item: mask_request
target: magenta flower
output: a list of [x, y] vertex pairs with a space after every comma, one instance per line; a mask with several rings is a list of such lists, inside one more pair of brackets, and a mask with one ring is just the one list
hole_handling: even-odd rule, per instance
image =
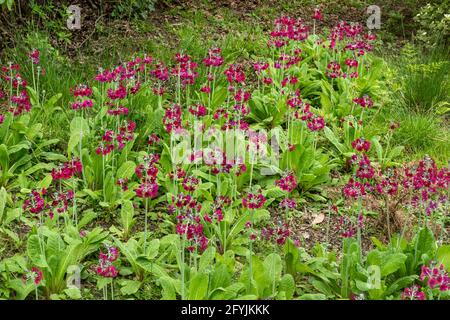
[[370, 150], [371, 145], [370, 141], [366, 140], [363, 138], [358, 138], [351, 143], [352, 147], [357, 151], [362, 152], [366, 152]]
[[40, 60], [40, 53], [37, 49], [33, 49], [32, 51], [28, 53], [28, 57], [29, 57], [32, 63], [36, 65], [39, 64]]
[[358, 98], [354, 98], [353, 101], [355, 103], [359, 105], [363, 108], [371, 108], [373, 105], [373, 100], [368, 95], [364, 95], [364, 96]]
[[157, 196], [158, 192], [158, 187], [159, 187], [157, 183], [148, 181], [143, 181], [135, 191], [137, 196], [141, 198], [154, 198]]
[[286, 191], [289, 193], [293, 191], [297, 186], [297, 181], [294, 175], [290, 173], [286, 173], [279, 179], [275, 181], [275, 183], [278, 187], [284, 191]]
[[426, 300], [425, 293], [421, 291], [421, 287], [417, 285], [413, 285], [412, 287], [406, 288], [404, 290], [401, 297], [402, 300]]
[[38, 268], [33, 266], [30, 271], [26, 273], [23, 277], [23, 281], [25, 281], [32, 280], [35, 285], [38, 286], [42, 281], [44, 277], [42, 271]]
[[266, 198], [262, 195], [261, 190], [259, 192], [255, 193], [249, 193], [244, 196], [242, 200], [242, 204], [244, 208], [253, 209], [259, 209], [263, 207], [266, 201]]
[[224, 61], [224, 59], [221, 55], [221, 49], [219, 48], [213, 48], [208, 50], [208, 56], [203, 59], [203, 64], [207, 67], [218, 67], [222, 65]]
[[323, 16], [320, 9], [319, 8], [315, 8], [314, 10], [313, 17], [314, 20], [322, 21], [323, 20]]

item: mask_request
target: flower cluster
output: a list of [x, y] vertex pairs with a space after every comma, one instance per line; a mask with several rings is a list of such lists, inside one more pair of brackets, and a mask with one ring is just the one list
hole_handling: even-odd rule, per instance
[[374, 102], [373, 101], [369, 95], [363, 95], [362, 97], [358, 97], [353, 99], [353, 102], [358, 105], [362, 107], [363, 108], [369, 108], [373, 107]]
[[285, 223], [277, 223], [279, 224], [272, 227], [273, 226], [267, 226], [262, 228], [261, 231], [261, 238], [264, 240], [272, 242], [273, 240], [276, 244], [280, 245], [284, 245], [289, 237], [291, 233], [289, 226]]
[[218, 222], [222, 221], [224, 217], [224, 207], [230, 206], [231, 204], [231, 200], [229, 197], [225, 196], [220, 196], [218, 197], [217, 197], [212, 205], [211, 209], [212, 211], [212, 218], [211, 217], [207, 215], [204, 216], [204, 220], [210, 223], [211, 223], [213, 218], [214, 219]]
[[93, 101], [89, 98], [91, 97], [93, 92], [91, 88], [84, 84], [80, 84], [75, 87], [71, 89], [70, 90], [71, 93], [76, 100], [71, 104], [71, 108], [74, 110], [79, 110], [93, 107]]
[[182, 111], [180, 106], [175, 104], [171, 107], [166, 109], [165, 114], [163, 118], [163, 125], [164, 125], [167, 132], [171, 134], [172, 130], [179, 129], [182, 127]]
[[261, 190], [257, 191], [259, 192], [253, 193], [248, 193], [243, 196], [242, 200], [242, 204], [244, 208], [253, 209], [259, 209], [263, 207], [266, 201], [266, 199], [263, 194]]
[[363, 138], [358, 138], [351, 143], [351, 144], [353, 148], [357, 151], [362, 152], [368, 152], [371, 146], [371, 145], [370, 141], [366, 140]]
[[158, 169], [156, 165], [160, 158], [159, 154], [151, 154], [144, 157], [142, 163], [135, 168], [135, 172], [141, 181], [141, 183], [135, 191], [137, 196], [141, 198], [154, 198], [157, 196], [159, 187], [157, 183], [157, 177]]
[[136, 125], [133, 121], [127, 120], [118, 128], [118, 132], [113, 131], [108, 129], [104, 131], [100, 144], [96, 149], [96, 153], [103, 156], [107, 155], [116, 149], [120, 151], [124, 148], [126, 143], [134, 139], [134, 133]]
[[207, 67], [218, 67], [222, 65], [224, 61], [224, 59], [221, 55], [221, 49], [219, 48], [210, 48], [208, 52], [208, 56], [203, 59], [203, 64]]
[[59, 165], [57, 168], [52, 169], [51, 175], [52, 175], [53, 180], [65, 180], [69, 179], [73, 176], [82, 172], [83, 168], [82, 164], [78, 158], [73, 158], [72, 160]]
[[420, 281], [425, 281], [430, 289], [439, 288], [439, 291], [446, 291], [450, 289], [450, 278], [447, 271], [445, 269], [443, 264], [440, 264], [437, 268], [437, 266], [433, 264], [429, 266], [422, 265], [421, 270]]
[[275, 181], [275, 183], [278, 187], [284, 191], [286, 191], [289, 193], [293, 191], [297, 186], [297, 181], [293, 173], [287, 172], [289, 173], [286, 173], [279, 179]]
[[32, 280], [33, 282], [36, 286], [40, 285], [43, 279], [44, 279], [42, 271], [38, 268], [33, 266], [27, 273], [23, 275], [23, 281], [25, 281]]
[[285, 16], [278, 18], [274, 21], [275, 28], [270, 34], [271, 40], [270, 38], [269, 44], [279, 48], [286, 45], [290, 41], [300, 41], [304, 40], [308, 37], [309, 33], [309, 28], [302, 19], [298, 19]]
[[107, 251], [106, 253], [100, 252], [98, 265], [95, 267], [95, 271], [97, 275], [107, 278], [114, 278], [118, 275], [118, 271], [117, 268], [112, 264], [118, 259], [119, 255], [119, 252], [117, 248], [110, 246], [106, 246]]
[[414, 286], [405, 288], [401, 296], [402, 300], [426, 300], [426, 298], [425, 293], [421, 291], [421, 287], [417, 285], [412, 285]]
[[356, 230], [363, 228], [363, 216], [364, 215], [360, 214], [357, 217], [356, 222], [353, 221], [352, 218], [344, 215], [339, 218], [339, 221], [336, 227], [336, 229], [339, 233], [342, 238], [349, 238], [353, 237], [356, 233]]
[[24, 202], [22, 208], [25, 211], [29, 210], [29, 212], [34, 214], [38, 214], [43, 211], [45, 206], [45, 202], [43, 197], [46, 193], [46, 189], [43, 189], [39, 192], [33, 189], [29, 195], [29, 196]]
[[177, 64], [172, 70], [172, 74], [180, 80], [182, 85], [186, 86], [187, 85], [191, 85], [195, 83], [195, 79], [198, 77], [198, 73], [196, 71], [197, 63], [193, 61], [189, 55], [177, 53], [175, 57]]

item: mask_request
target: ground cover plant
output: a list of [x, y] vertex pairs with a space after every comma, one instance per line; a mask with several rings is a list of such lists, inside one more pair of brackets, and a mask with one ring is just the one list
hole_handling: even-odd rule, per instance
[[[179, 30], [182, 40], [180, 49], [158, 48], [157, 53], [139, 50], [115, 61], [98, 60], [95, 70], [79, 69], [40, 32], [30, 32], [12, 51], [4, 50], [0, 75], [0, 299], [145, 299], [218, 300], [239, 299], [320, 300], [331, 299], [404, 300], [450, 300], [449, 187], [450, 182], [448, 113], [449, 107], [448, 48], [444, 40], [437, 53], [407, 44], [396, 58], [380, 54], [385, 44], [381, 36], [360, 23], [329, 18], [323, 6], [312, 6], [308, 16], [278, 15], [268, 28], [259, 27], [250, 44], [233, 35], [212, 42], [189, 36], [198, 32], [189, 27]], [[154, 7], [138, 0], [129, 8], [120, 3], [112, 12], [116, 16], [145, 18]], [[37, 4], [33, 10], [45, 16], [45, 11]]]

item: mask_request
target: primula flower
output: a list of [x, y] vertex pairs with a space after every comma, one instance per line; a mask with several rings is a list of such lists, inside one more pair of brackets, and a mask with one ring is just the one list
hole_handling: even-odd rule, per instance
[[314, 20], [322, 21], [323, 20], [323, 16], [320, 9], [319, 8], [315, 8], [314, 10], [313, 17]]
[[221, 55], [221, 49], [219, 48], [213, 48], [208, 50], [208, 56], [203, 59], [203, 64], [207, 67], [218, 67], [222, 65], [224, 61], [224, 59]]
[[363, 196], [366, 195], [366, 190], [364, 184], [354, 180], [355, 179], [351, 178], [348, 183], [344, 186], [343, 191], [345, 197], [350, 198], [358, 198]]
[[370, 141], [366, 140], [363, 138], [358, 138], [351, 143], [352, 147], [357, 151], [362, 152], [366, 152], [370, 150], [371, 145]]
[[242, 200], [242, 204], [244, 208], [253, 209], [259, 209], [263, 207], [266, 201], [266, 198], [262, 195], [261, 190], [259, 192], [255, 193], [249, 193], [244, 196]]
[[350, 68], [357, 68], [358, 66], [358, 61], [355, 59], [346, 59], [345, 61], [345, 65], [349, 67]]
[[230, 84], [235, 83], [239, 84], [240, 83], [244, 83], [246, 78], [241, 66], [235, 65], [234, 64], [229, 66], [224, 72], [227, 78], [227, 80]]
[[83, 169], [81, 161], [77, 158], [73, 158], [71, 161], [64, 163], [60, 165], [56, 169], [52, 169], [51, 175], [54, 180], [65, 180], [69, 179], [74, 175], [82, 172]]
[[100, 276], [107, 278], [114, 278], [118, 275], [118, 271], [116, 267], [111, 263], [115, 262], [118, 259], [119, 255], [118, 249], [114, 247], [107, 246], [107, 251], [106, 253], [100, 252], [99, 257], [99, 263], [95, 268], [95, 272]]
[[40, 193], [33, 189], [29, 195], [29, 198], [24, 201], [22, 208], [25, 212], [27, 210], [30, 212], [34, 214], [38, 214], [44, 210], [45, 202], [43, 197], [42, 196], [45, 191], [41, 191], [41, 193]]
[[324, 128], [325, 124], [324, 119], [323, 117], [313, 115], [308, 121], [307, 124], [308, 129], [312, 131], [318, 131]]
[[30, 59], [32, 62], [32, 63], [36, 65], [39, 64], [40, 60], [40, 54], [39, 50], [35, 49], [32, 50], [32, 51], [27, 54]]
[[269, 45], [273, 45], [278, 48], [284, 46], [290, 41], [301, 41], [307, 39], [309, 32], [309, 28], [305, 25], [303, 20], [284, 16], [276, 19], [274, 23], [276, 28], [270, 34], [271, 40], [269, 41]]
[[205, 116], [207, 112], [207, 109], [202, 105], [199, 104], [195, 106], [190, 106], [188, 110], [192, 115], [198, 118]]
[[261, 237], [263, 240], [276, 242], [275, 243], [278, 245], [284, 245], [289, 237], [291, 233], [289, 226], [285, 223], [280, 223], [274, 227], [270, 226], [267, 226], [261, 229]]
[[127, 191], [128, 189], [128, 178], [119, 178], [116, 183], [116, 185], [121, 186], [119, 187], [123, 190], [121, 191]]
[[279, 206], [285, 210], [291, 210], [296, 209], [297, 205], [297, 203], [295, 199], [286, 198], [282, 200], [279, 205], [281, 205]]
[[425, 293], [421, 291], [421, 287], [417, 285], [413, 285], [412, 287], [405, 288], [401, 296], [401, 299], [404, 300], [426, 300], [426, 298]]
[[79, 84], [73, 88], [70, 89], [70, 93], [75, 97], [88, 97], [92, 96], [93, 92], [92, 88], [84, 84]]
[[210, 93], [211, 91], [211, 87], [207, 86], [204, 86], [200, 88], [200, 91], [204, 93]]
[[171, 134], [172, 130], [179, 129], [182, 127], [182, 111], [180, 106], [175, 104], [171, 107], [166, 109], [165, 114], [163, 118], [163, 123], [167, 132]]
[[157, 183], [148, 181], [143, 181], [135, 191], [137, 196], [143, 198], [154, 198], [157, 196], [158, 192], [158, 187], [159, 187]]
[[197, 187], [199, 183], [199, 180], [196, 178], [192, 176], [187, 176], [189, 177], [185, 177], [182, 182], [182, 186], [185, 191], [194, 191]]
[[363, 154], [358, 163], [358, 168], [356, 172], [356, 176], [361, 179], [370, 179], [374, 176], [375, 172], [374, 168], [371, 165], [371, 163], [368, 157], [364, 154]]
[[151, 134], [150, 136], [149, 134], [148, 141], [148, 145], [155, 145], [160, 143], [161, 139], [161, 138], [157, 137], [159, 136], [155, 134]]
[[292, 173], [285, 173], [280, 179], [275, 181], [275, 183], [278, 187], [284, 191], [291, 192], [297, 187], [297, 181], [295, 177]]
[[30, 271], [29, 271], [23, 276], [23, 280], [25, 281], [32, 280], [35, 285], [37, 286], [41, 283], [43, 279], [43, 275], [42, 271], [38, 268], [36, 267], [32, 267]]
[[28, 94], [25, 89], [18, 94], [20, 95], [13, 95], [10, 100], [12, 104], [11, 105], [9, 109], [9, 111], [13, 113], [14, 117], [15, 116], [21, 115], [24, 111], [26, 112], [30, 112], [31, 110], [31, 105]]
[[371, 108], [373, 105], [373, 100], [368, 95], [364, 95], [364, 96], [358, 98], [354, 98], [353, 101], [355, 103], [359, 105], [363, 108]]
[[337, 78], [342, 76], [341, 65], [336, 61], [331, 61], [327, 66], [327, 70], [325, 71], [325, 75], [332, 79]]
[[427, 284], [432, 290], [436, 287], [439, 288], [439, 291], [446, 291], [450, 289], [450, 278], [447, 271], [445, 269], [443, 264], [440, 264], [438, 268], [433, 264], [429, 266], [422, 265], [421, 270], [420, 280], [423, 281], [427, 280]]

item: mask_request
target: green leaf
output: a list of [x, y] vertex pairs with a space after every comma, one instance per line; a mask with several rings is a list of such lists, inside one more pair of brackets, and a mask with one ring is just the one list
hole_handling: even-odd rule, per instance
[[408, 257], [404, 254], [400, 253], [391, 253], [393, 254], [388, 254], [383, 256], [383, 263], [381, 267], [381, 276], [386, 276], [395, 272], [400, 269], [404, 265], [407, 258]]
[[414, 280], [418, 277], [415, 275], [409, 275], [411, 276], [406, 276], [398, 279], [388, 288], [384, 294], [386, 296], [387, 296], [396, 292], [406, 287], [412, 283], [414, 282]]
[[278, 254], [272, 253], [271, 252], [265, 259], [263, 263], [264, 265], [265, 273], [267, 277], [266, 280], [270, 282], [270, 286], [272, 287], [275, 283], [277, 283], [281, 276], [282, 269], [282, 265], [281, 258]]
[[444, 245], [438, 248], [436, 256], [438, 261], [443, 264], [446, 270], [450, 272], [450, 245]]
[[41, 247], [41, 241], [38, 235], [32, 235], [28, 237], [27, 246], [27, 252], [28, 256], [32, 262], [32, 263], [38, 267], [44, 267], [47, 265], [45, 261]]
[[7, 197], [7, 192], [5, 188], [3, 187], [1, 187], [0, 192], [0, 224], [1, 226], [5, 210], [6, 203]]
[[222, 264], [218, 264], [214, 269], [214, 270], [211, 275], [210, 288], [210, 292], [217, 288], [227, 287], [230, 283], [232, 278], [230, 273], [229, 273], [226, 265]]
[[214, 261], [215, 254], [216, 252], [215, 247], [211, 246], [209, 246], [202, 254], [199, 261], [199, 272], [202, 272], [209, 268], [209, 267], [213, 265]]
[[291, 300], [295, 291], [295, 282], [293, 276], [290, 274], [284, 274], [280, 281], [278, 290], [281, 292], [285, 292], [285, 295], [287, 300]]
[[69, 288], [68, 288], [64, 290], [64, 292], [70, 299], [77, 300], [82, 298], [80, 290], [76, 287], [74, 286]]
[[2, 171], [2, 173], [4, 176], [9, 169], [9, 156], [7, 146], [3, 144], [1, 144], [0, 147], [0, 164]]
[[158, 281], [162, 288], [162, 300], [175, 300], [176, 298], [176, 292], [175, 287], [173, 283], [173, 279], [169, 277], [162, 277], [158, 279]]
[[159, 251], [160, 243], [159, 239], [154, 239], [148, 244], [147, 251], [147, 258], [152, 259], [153, 259], [157, 256]]
[[128, 200], [124, 200], [121, 206], [120, 217], [122, 226], [125, 234], [129, 235], [133, 226], [135, 222], [134, 217], [134, 208], [132, 202]]
[[133, 161], [127, 161], [121, 165], [117, 171], [117, 178], [121, 178], [123, 179], [128, 178], [126, 179], [131, 179], [135, 171], [136, 165]]
[[80, 229], [84, 227], [98, 216], [97, 215], [94, 211], [85, 211], [82, 217], [78, 223], [78, 228]]
[[71, 155], [76, 146], [80, 143], [81, 139], [81, 138], [79, 133], [73, 133], [72, 135], [71, 133], [68, 143], [67, 151], [68, 155]]
[[121, 284], [122, 286], [120, 290], [123, 295], [130, 295], [134, 294], [139, 290], [141, 286], [141, 282], [140, 281], [132, 280], [123, 280]]
[[191, 300], [202, 300], [206, 297], [208, 288], [208, 275], [204, 273], [197, 273], [190, 282], [189, 285], [189, 292], [188, 299]]
[[416, 260], [419, 262], [423, 254], [428, 254], [426, 255], [432, 256], [435, 248], [435, 241], [434, 236], [432, 232], [429, 228], [426, 227], [422, 229], [418, 233], [415, 244], [416, 253]]

